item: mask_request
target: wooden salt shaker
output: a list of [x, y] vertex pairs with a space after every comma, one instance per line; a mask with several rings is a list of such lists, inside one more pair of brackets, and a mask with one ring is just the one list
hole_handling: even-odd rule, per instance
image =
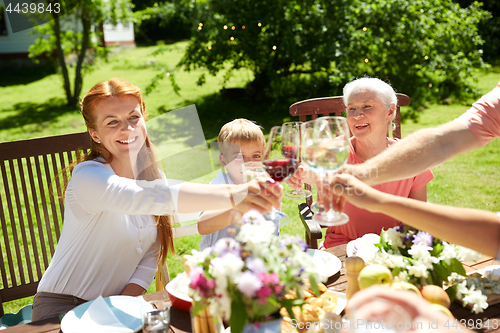
[[347, 282], [346, 299], [349, 300], [356, 291], [360, 290], [358, 283], [358, 276], [360, 272], [365, 266], [365, 264], [362, 258], [354, 256], [355, 257], [347, 257], [345, 261], [346, 274]]

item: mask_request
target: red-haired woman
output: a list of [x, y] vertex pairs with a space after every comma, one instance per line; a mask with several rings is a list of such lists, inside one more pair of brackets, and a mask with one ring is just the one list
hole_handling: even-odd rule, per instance
[[185, 213], [234, 207], [244, 212], [254, 208], [263, 213], [280, 205], [280, 193], [276, 194], [261, 180], [239, 185], [207, 185], [187, 183], [177, 186], [169, 186], [164, 174], [157, 168], [155, 156], [147, 134], [145, 104], [138, 87], [122, 79], [112, 79], [95, 85], [82, 100], [81, 111], [91, 137], [91, 150], [86, 159], [75, 167], [65, 193], [65, 215], [62, 233], [54, 256], [39, 284], [33, 305], [32, 321], [67, 312], [78, 305], [101, 296], [120, 295], [138, 296], [144, 293], [152, 282], [159, 262], [164, 262], [168, 251], [173, 251], [172, 232], [169, 215], [176, 212]]

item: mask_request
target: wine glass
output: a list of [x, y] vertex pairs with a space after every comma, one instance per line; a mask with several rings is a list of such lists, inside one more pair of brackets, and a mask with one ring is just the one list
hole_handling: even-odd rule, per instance
[[[271, 129], [265, 151], [263, 157], [263, 164], [264, 168], [276, 185], [289, 178], [297, 169], [299, 164], [298, 153], [298, 148], [300, 144], [300, 137], [297, 135], [292, 135], [290, 134], [285, 137], [283, 135], [283, 130], [282, 126], [276, 126]], [[290, 218], [284, 213], [273, 209], [270, 214], [272, 216], [281, 220], [285, 219], [289, 221]]]
[[[318, 170], [313, 170], [310, 166], [310, 161], [312, 157], [312, 151], [313, 139], [312, 141], [315, 120], [309, 120], [311, 121], [302, 122], [301, 127], [301, 160], [307, 168], [309, 172], [309, 170], [313, 171], [317, 174]], [[311, 211], [316, 214], [316, 213], [320, 212], [321, 208], [317, 201], [313, 201], [310, 207]]]
[[[301, 144], [294, 149], [297, 150], [297, 156], [299, 164], [300, 165], [302, 153], [301, 130], [301, 126], [302, 122], [287, 122], [282, 125], [285, 150], [292, 148], [287, 148], [290, 143], [290, 145], [296, 142], [295, 136], [299, 135], [299, 140], [298, 140]], [[289, 190], [284, 193], [285, 196], [292, 199], [303, 199], [308, 197], [312, 195], [312, 191], [301, 188]], [[299, 170], [297, 168], [295, 171]]]
[[[243, 164], [242, 169], [244, 181], [248, 182], [258, 177], [265, 178], [269, 178], [269, 174], [265, 170], [261, 161], [250, 161]], [[283, 226], [289, 223], [290, 219], [283, 218], [285, 217], [280, 215], [275, 212], [274, 219], [270, 212], [264, 215], [265, 218], [272, 221], [276, 225], [279, 230], [278, 226]]]
[[[314, 126], [309, 164], [321, 179], [318, 183], [318, 192], [322, 193], [329, 187], [331, 177], [340, 170], [340, 169], [347, 161], [349, 154], [349, 132], [346, 118], [342, 117], [324, 117], [316, 119]], [[349, 221], [349, 217], [344, 213], [339, 213], [334, 210], [331, 202], [328, 211], [325, 210], [315, 214], [313, 219], [323, 226], [335, 226], [344, 224]], [[334, 198], [333, 194], [330, 198]]]

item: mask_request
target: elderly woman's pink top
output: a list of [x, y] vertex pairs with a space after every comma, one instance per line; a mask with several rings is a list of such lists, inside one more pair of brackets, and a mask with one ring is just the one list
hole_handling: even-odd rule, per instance
[[[361, 208], [359, 208], [347, 202], [344, 211], [349, 217], [349, 221], [347, 224], [335, 227], [328, 227], [323, 247], [327, 248], [346, 243], [362, 236], [368, 233], [374, 233], [379, 234], [382, 228], [387, 229], [400, 225], [401, 222], [389, 216], [379, 213], [373, 213]], [[411, 192], [416, 191], [424, 187], [434, 177], [431, 171], [428, 170], [414, 177], [402, 180], [390, 182], [374, 186], [372, 187], [382, 192], [404, 197], [408, 197]], [[363, 163], [357, 156], [351, 144], [350, 149], [350, 153], [347, 164], [359, 164]]]

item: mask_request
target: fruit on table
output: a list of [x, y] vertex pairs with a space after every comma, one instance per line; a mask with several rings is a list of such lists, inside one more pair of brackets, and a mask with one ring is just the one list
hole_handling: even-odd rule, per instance
[[398, 281], [400, 282], [395, 282], [391, 285], [391, 289], [398, 290], [412, 291], [419, 295], [420, 296], [422, 296], [418, 288], [414, 285], [410, 283], [403, 281]]
[[359, 291], [358, 276], [360, 272], [365, 266], [364, 260], [362, 258], [354, 256], [355, 257], [347, 257], [345, 261], [346, 274], [347, 284], [346, 295], [346, 299], [349, 300], [355, 292]]
[[391, 271], [386, 267], [382, 265], [374, 264], [373, 265], [369, 265], [363, 268], [359, 274], [358, 279], [358, 284], [360, 289], [364, 289], [372, 285], [377, 284], [385, 284], [389, 285], [392, 284], [393, 278]]
[[432, 304], [430, 304], [431, 308], [432, 308], [442, 312], [448, 316], [452, 318], [454, 318], [454, 317], [448, 308], [445, 307], [439, 304], [430, 303]]
[[436, 285], [425, 285], [420, 288], [420, 291], [423, 297], [424, 298], [431, 303], [441, 305], [447, 308], [451, 307], [450, 306], [450, 299], [447, 293], [440, 287]]

